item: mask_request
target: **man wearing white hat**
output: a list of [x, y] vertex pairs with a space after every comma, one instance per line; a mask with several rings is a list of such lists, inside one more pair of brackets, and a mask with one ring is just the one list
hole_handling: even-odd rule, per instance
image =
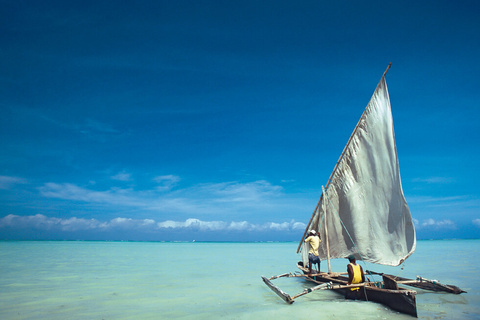
[[308, 253], [309, 259], [309, 273], [312, 274], [312, 264], [318, 264], [318, 272], [320, 272], [320, 262], [319, 255], [318, 251], [319, 245], [321, 241], [315, 230], [310, 230], [308, 234], [309, 235], [305, 240], [306, 243], [309, 243], [310, 247], [309, 254]]

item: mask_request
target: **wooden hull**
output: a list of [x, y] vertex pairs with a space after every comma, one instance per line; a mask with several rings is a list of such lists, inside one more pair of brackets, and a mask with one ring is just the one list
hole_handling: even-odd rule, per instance
[[[356, 297], [358, 300], [369, 301], [380, 303], [390, 308], [390, 309], [417, 317], [415, 291], [409, 290], [403, 288], [391, 289], [377, 287], [372, 283], [360, 288]], [[324, 273], [320, 273], [313, 276], [307, 277], [308, 280], [319, 284], [322, 283], [332, 282], [336, 284], [345, 284], [348, 282], [348, 278], [340, 275]], [[350, 288], [343, 288], [339, 289], [334, 289], [334, 291], [345, 296], [350, 290]], [[308, 268], [304, 267], [302, 262], [300, 262], [296, 265], [306, 274], [308, 274]]]

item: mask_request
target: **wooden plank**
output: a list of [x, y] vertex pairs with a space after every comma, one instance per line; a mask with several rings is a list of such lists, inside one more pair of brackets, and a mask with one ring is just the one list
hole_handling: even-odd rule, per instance
[[[273, 276], [268, 279], [268, 280], [272, 280], [277, 279], [283, 277], [290, 277], [291, 274], [289, 273], [284, 273], [286, 274], [282, 274], [277, 276]], [[263, 276], [262, 277], [263, 279]]]
[[292, 298], [288, 294], [284, 292], [279, 288], [273, 284], [270, 280], [263, 276], [262, 277], [262, 278], [265, 284], [280, 297], [286, 302], [290, 304], [291, 304], [294, 302]]
[[292, 300], [309, 293], [314, 291], [324, 289], [328, 289], [328, 287], [332, 284], [330, 281], [329, 283], [325, 283], [314, 287], [305, 289], [304, 291], [296, 295], [291, 298]]

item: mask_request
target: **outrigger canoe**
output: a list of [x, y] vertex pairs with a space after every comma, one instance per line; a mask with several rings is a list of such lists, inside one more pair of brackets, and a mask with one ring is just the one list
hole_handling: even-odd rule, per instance
[[[441, 291], [457, 294], [464, 292], [456, 286], [440, 284], [436, 281], [418, 277], [414, 280], [373, 272], [364, 272], [368, 275], [382, 275], [382, 281], [369, 281], [361, 284], [349, 285], [346, 273], [331, 272], [330, 259], [344, 259], [352, 254], [361, 263], [372, 263], [390, 266], [398, 266], [414, 253], [416, 246], [416, 235], [413, 220], [402, 189], [389, 95], [385, 78], [389, 65], [349, 139], [332, 172], [310, 219], [296, 251], [302, 255], [302, 261], [296, 264], [304, 274], [294, 274], [288, 273], [270, 278], [262, 277], [264, 282], [287, 303], [292, 303], [296, 298], [317, 290], [331, 290], [343, 294], [355, 287], [359, 287], [359, 299], [381, 303], [396, 311], [417, 317], [416, 300], [416, 291], [404, 288], [398, 285], [406, 285], [425, 290]], [[308, 232], [314, 230], [321, 240], [318, 250], [320, 261], [328, 260], [328, 272], [319, 272], [310, 276], [306, 267], [308, 263], [309, 243], [304, 241]], [[294, 296], [288, 295], [270, 281], [281, 277], [302, 277], [316, 285]]]

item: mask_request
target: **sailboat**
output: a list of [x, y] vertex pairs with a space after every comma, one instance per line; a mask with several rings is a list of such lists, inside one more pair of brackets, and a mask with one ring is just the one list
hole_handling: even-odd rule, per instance
[[[389, 64], [338, 160], [326, 184], [322, 189], [322, 193], [297, 249], [297, 253], [301, 253], [302, 259], [296, 265], [303, 273], [295, 274], [289, 273], [268, 278], [262, 276], [263, 281], [287, 303], [293, 303], [295, 299], [313, 291], [330, 289], [342, 294], [357, 287], [359, 300], [379, 302], [396, 311], [417, 317], [416, 302], [416, 291], [400, 287], [401, 284], [427, 290], [442, 291], [459, 294], [464, 291], [455, 286], [442, 284], [435, 280], [430, 280], [420, 277], [409, 279], [366, 270], [365, 275], [369, 278], [374, 275], [382, 275], [382, 281], [368, 281], [357, 284], [348, 284], [348, 276], [346, 272], [332, 272], [330, 259], [343, 259], [352, 255], [360, 262], [391, 266], [400, 266], [416, 249], [416, 235], [413, 220], [402, 189], [390, 101], [385, 76], [391, 65]], [[328, 272], [317, 271], [311, 275], [308, 265], [308, 244], [304, 242], [306, 235], [312, 230], [316, 231], [322, 241], [318, 250], [320, 260], [327, 260]], [[292, 297], [270, 282], [280, 277], [302, 277], [316, 285]]]

